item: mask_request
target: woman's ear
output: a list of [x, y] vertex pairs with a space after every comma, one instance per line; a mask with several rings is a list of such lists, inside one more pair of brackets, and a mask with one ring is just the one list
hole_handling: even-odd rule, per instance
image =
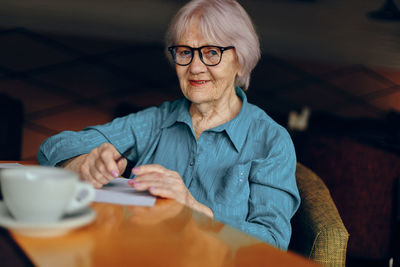
[[243, 74], [242, 68], [240, 66], [237, 74], [237, 76], [241, 77]]
[[235, 77], [235, 86], [239, 86], [240, 88], [239, 84], [239, 81], [240, 77], [238, 72]]
[[241, 66], [240, 66], [238, 62], [236, 63], [237, 65], [238, 70], [236, 76], [237, 77], [242, 77], [243, 75], [243, 70]]
[[236, 54], [236, 58], [235, 62], [236, 60], [237, 70], [238, 68], [237, 76], [242, 77], [243, 75], [243, 68], [242, 64], [240, 64], [238, 56]]

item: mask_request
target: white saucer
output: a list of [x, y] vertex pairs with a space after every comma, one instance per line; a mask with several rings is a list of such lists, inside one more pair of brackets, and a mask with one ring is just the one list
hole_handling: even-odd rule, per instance
[[84, 226], [90, 223], [94, 220], [96, 216], [96, 212], [89, 207], [84, 209], [78, 213], [66, 215], [60, 221], [51, 223], [39, 223], [19, 222], [15, 220], [9, 212], [3, 201], [0, 201], [0, 226], [7, 228], [12, 231], [19, 234], [26, 236], [37, 237], [53, 237], [62, 235], [76, 228]]

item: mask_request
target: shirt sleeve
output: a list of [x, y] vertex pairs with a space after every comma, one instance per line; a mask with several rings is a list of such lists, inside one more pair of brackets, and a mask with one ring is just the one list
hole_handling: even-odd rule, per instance
[[[300, 198], [295, 179], [296, 161], [296, 157], [293, 144], [289, 135], [285, 129], [279, 127], [272, 137], [268, 139], [266, 145], [269, 149], [266, 157], [262, 159], [256, 159], [251, 164], [251, 169], [249, 175], [249, 183], [250, 191], [248, 201], [248, 211], [246, 219], [241, 222], [229, 222], [243, 231], [279, 248], [283, 250], [287, 250], [291, 235], [291, 226], [290, 221], [300, 204]], [[224, 218], [219, 218], [220, 214], [215, 214], [215, 218], [224, 222]]]
[[290, 137], [286, 130], [277, 131], [277, 132], [270, 142], [273, 144], [268, 144], [271, 148], [265, 160], [255, 162], [252, 168], [253, 174], [249, 177], [250, 185], [249, 210], [247, 219], [243, 226], [246, 232], [259, 234], [260, 238], [282, 249], [287, 249], [291, 235], [291, 226], [290, 221], [300, 204], [300, 198], [296, 183], [295, 173], [296, 167], [296, 159], [294, 147]]
[[[127, 149], [128, 144], [132, 145], [134, 144], [133, 140], [127, 140], [132, 138], [132, 134], [126, 131], [129, 129], [123, 129], [123, 126], [130, 120], [129, 116], [117, 119], [116, 119], [111, 122], [103, 125], [87, 127], [81, 131], [64, 131], [45, 140], [40, 147], [37, 156], [40, 165], [54, 166], [58, 163], [77, 156], [88, 153], [93, 149], [104, 143], [110, 143], [114, 145], [120, 153]], [[118, 141], [118, 136], [125, 136], [124, 142]]]
[[77, 156], [88, 153], [93, 149], [104, 143], [110, 143], [115, 146], [117, 150], [131, 161], [135, 162], [140, 154], [151, 141], [152, 137], [163, 120], [163, 115], [159, 108], [152, 107], [137, 113], [128, 115], [124, 117], [117, 118], [107, 124], [87, 127], [81, 131], [64, 131], [45, 140], [40, 147], [37, 156], [40, 165], [54, 166], [58, 163]]

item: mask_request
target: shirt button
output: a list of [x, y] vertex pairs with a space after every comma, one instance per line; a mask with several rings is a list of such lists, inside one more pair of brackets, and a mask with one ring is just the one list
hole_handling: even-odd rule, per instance
[[192, 165], [193, 167], [194, 163], [192, 160], [189, 164], [190, 164], [191, 167]]
[[240, 172], [240, 176], [243, 176], [245, 174], [242, 172]]

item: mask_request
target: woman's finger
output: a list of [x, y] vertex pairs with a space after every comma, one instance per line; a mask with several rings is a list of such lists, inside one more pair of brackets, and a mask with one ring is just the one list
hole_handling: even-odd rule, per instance
[[105, 163], [102, 158], [97, 158], [94, 162], [94, 168], [95, 168], [97, 172], [101, 173], [107, 180], [108, 182], [112, 180], [114, 178], [110, 172], [106, 169]]
[[174, 199], [178, 202], [185, 205], [189, 205], [191, 197], [190, 193], [186, 190], [179, 191], [173, 190], [176, 188], [169, 188], [153, 186], [148, 189], [151, 194], [160, 197]]
[[89, 169], [89, 172], [91, 176], [92, 180], [96, 181], [96, 182], [101, 184], [102, 185], [107, 184], [109, 181], [102, 173], [97, 170], [93, 164]]
[[89, 171], [89, 165], [85, 162], [81, 164], [79, 170], [80, 175], [83, 180], [90, 182], [91, 180], [91, 175]]
[[94, 179], [93, 178], [91, 173], [90, 172], [90, 167], [88, 163], [86, 162], [81, 165], [79, 173], [80, 173], [82, 179], [90, 183], [95, 187], [97, 188], [101, 188], [102, 186], [103, 185]]
[[114, 178], [119, 177], [120, 173], [117, 161], [121, 159], [121, 155], [116, 149], [114, 146], [108, 143], [106, 143], [99, 147], [99, 156], [104, 163], [106, 168], [106, 171]]
[[161, 177], [158, 175], [152, 175], [148, 174], [150, 175], [141, 176], [131, 180], [128, 183], [131, 185], [136, 189], [142, 191], [142, 190], [146, 190], [150, 187], [154, 186], [156, 187], [171, 188], [175, 187], [175, 182], [167, 177]]
[[150, 172], [146, 173], [139, 175], [134, 178], [135, 181], [155, 180], [166, 180], [170, 179], [166, 174], [158, 172]]
[[99, 189], [103, 187], [103, 184], [100, 183], [95, 180], [91, 179], [91, 180], [87, 182], [91, 183], [96, 189]]
[[175, 196], [175, 195], [169, 188], [165, 188], [154, 186], [153, 186], [148, 189], [149, 191], [152, 195], [165, 198], [176, 199]]
[[176, 194], [173, 187], [169, 186], [164, 186], [166, 185], [157, 181], [151, 181], [153, 182], [143, 183], [137, 182], [132, 184], [135, 189], [139, 191], [141, 191], [148, 190], [152, 195], [160, 197], [173, 199], [178, 200], [178, 203], [182, 201], [179, 201], [182, 197]]
[[152, 164], [150, 165], [142, 165], [132, 170], [133, 174], [137, 177], [128, 182], [132, 187], [139, 191], [149, 190], [150, 193], [157, 196], [174, 199], [180, 203], [189, 205], [190, 202], [193, 197], [191, 195], [178, 172], [172, 171], [161, 166], [156, 164]]
[[140, 175], [151, 172], [156, 172], [165, 173], [169, 171], [169, 170], [165, 168], [160, 165], [156, 164], [149, 164], [147, 165], [143, 165], [136, 167], [132, 169], [132, 173], [136, 175]]
[[123, 157], [122, 157], [117, 160], [117, 164], [119, 172], [119, 176], [123, 174], [127, 166], [127, 159]]

